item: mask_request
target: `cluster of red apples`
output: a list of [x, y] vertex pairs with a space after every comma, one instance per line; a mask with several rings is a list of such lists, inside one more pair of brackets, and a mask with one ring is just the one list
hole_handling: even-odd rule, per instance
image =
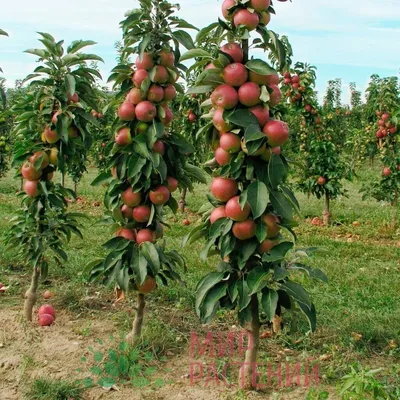
[[[132, 76], [132, 87], [118, 110], [118, 116], [123, 126], [115, 133], [115, 141], [122, 149], [133, 143], [133, 136], [144, 135], [154, 121], [161, 122], [165, 127], [172, 121], [173, 115], [167, 104], [176, 97], [176, 90], [174, 84], [177, 80], [179, 75], [175, 67], [175, 60], [174, 53], [169, 50], [163, 50], [157, 54], [144, 53], [142, 57], [138, 57], [135, 63], [135, 69]], [[178, 189], [178, 180], [173, 177], [168, 176], [165, 182], [159, 182], [147, 192], [135, 191], [127, 179], [128, 188], [121, 194], [122, 206], [121, 210], [124, 217], [130, 224], [117, 230], [116, 235], [137, 243], [149, 242], [154, 243], [163, 236], [163, 227], [158, 221], [148, 226], [151, 216], [152, 206], [162, 206], [169, 201], [171, 193]], [[167, 135], [161, 139], [156, 140], [152, 149], [155, 153], [159, 153], [161, 157], [165, 154], [167, 147]], [[113, 167], [113, 174], [116, 178], [116, 167]]]
[[[225, 83], [216, 87], [210, 96], [214, 110], [213, 117], [213, 123], [219, 134], [219, 142], [215, 150], [215, 157], [218, 164], [224, 166], [229, 164], [233, 155], [241, 151], [248, 153], [243, 133], [232, 133], [233, 125], [226, 121], [223, 114], [227, 110], [233, 110], [237, 108], [248, 108], [250, 112], [256, 116], [258, 122], [266, 137], [266, 143], [252, 156], [257, 156], [265, 161], [269, 161], [272, 153], [280, 155], [280, 146], [286, 142], [289, 136], [289, 130], [287, 124], [281, 121], [270, 119], [269, 107], [273, 107], [279, 104], [282, 98], [281, 92], [278, 86], [280, 77], [276, 74], [262, 75], [247, 69], [243, 62], [243, 51], [238, 43], [227, 43], [221, 47], [221, 51], [231, 57], [234, 62], [226, 66], [222, 72], [222, 76]], [[261, 99], [262, 86], [269, 88], [269, 102], [264, 104]], [[215, 68], [212, 63], [206, 69]]]
[[391, 114], [386, 112], [376, 111], [376, 114], [378, 118], [377, 124], [378, 126], [378, 130], [376, 133], [376, 137], [379, 139], [383, 138], [389, 135], [397, 133], [397, 126], [392, 122], [391, 118]]
[[[304, 106], [304, 110], [307, 114], [307, 116], [312, 116], [314, 120], [314, 125], [321, 125], [322, 121], [318, 114], [318, 110], [313, 107], [308, 103], [306, 98], [305, 93], [307, 89], [306, 85], [301, 82], [301, 76], [296, 74], [292, 75], [289, 71], [283, 74], [283, 84], [287, 87], [287, 91], [285, 92], [285, 96], [289, 99], [290, 103], [295, 104], [299, 106]], [[302, 122], [303, 126], [307, 126], [305, 120]]]
[[[61, 139], [56, 129], [58, 116], [63, 112], [59, 110], [53, 113], [50, 124], [46, 126], [41, 135], [41, 140], [45, 149], [32, 153], [22, 167], [21, 170], [22, 177], [25, 179], [24, 188], [26, 194], [31, 197], [37, 197], [40, 193], [40, 189], [39, 185], [40, 181], [52, 180], [53, 176], [58, 164], [58, 155], [59, 151], [57, 145]], [[79, 136], [79, 131], [76, 126], [74, 126], [72, 117], [70, 113], [67, 113], [68, 119], [68, 137], [70, 141]], [[72, 96], [68, 96], [68, 103], [79, 103], [79, 97], [77, 93]]]
[[[277, 74], [262, 75], [247, 68], [244, 62], [243, 48], [239, 44], [231, 42], [222, 46], [220, 50], [231, 57], [233, 61], [222, 70], [222, 76], [224, 83], [216, 87], [211, 95], [213, 118], [213, 124], [219, 134], [219, 139], [215, 145], [215, 160], [222, 167], [230, 164], [231, 160], [241, 152], [247, 157], [257, 158], [265, 163], [266, 168], [272, 154], [280, 154], [282, 145], [289, 139], [289, 129], [286, 123], [270, 118], [270, 108], [278, 105], [283, 98], [279, 87], [279, 78]], [[220, 204], [212, 210], [209, 223], [213, 224], [221, 218], [229, 218], [234, 221], [232, 228], [233, 235], [239, 240], [244, 241], [255, 237], [257, 222], [253, 216], [251, 208], [247, 202], [241, 205], [240, 200], [241, 188], [245, 189], [245, 183], [238, 181], [226, 176], [218, 176], [213, 179], [211, 186], [211, 193]], [[224, 112], [247, 108], [256, 118], [261, 130], [265, 135], [264, 142], [257, 151], [250, 154], [247, 148], [244, 133], [245, 129], [231, 123], [224, 118]], [[280, 243], [277, 237], [280, 231], [280, 220], [275, 214], [267, 213], [260, 217], [264, 222], [267, 228], [267, 237], [258, 247], [259, 253], [269, 253], [273, 247]], [[270, 1], [250, 1], [248, 6], [257, 12], [252, 12], [247, 9], [240, 9], [233, 14], [233, 23], [238, 26], [239, 16], [253, 14], [258, 23], [260, 9], [259, 5], [263, 4], [264, 9], [269, 7]], [[221, 8], [225, 17], [229, 20], [230, 14], [226, 11], [237, 3], [226, 0]], [[205, 68], [210, 69], [216, 68], [212, 63]], [[266, 92], [270, 93], [266, 98], [262, 94]], [[247, 25], [241, 20], [241, 25]]]
[[[249, 31], [255, 30], [259, 26], [267, 26], [271, 19], [271, 15], [268, 8], [271, 6], [271, 0], [250, 0], [246, 3], [242, 1], [234, 0], [224, 0], [222, 7], [222, 12], [225, 19], [232, 21], [235, 27], [244, 27]], [[287, 0], [278, 0], [282, 2]]]

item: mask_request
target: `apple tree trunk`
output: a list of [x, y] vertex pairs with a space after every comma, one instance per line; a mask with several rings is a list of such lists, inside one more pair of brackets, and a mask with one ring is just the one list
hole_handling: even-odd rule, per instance
[[132, 325], [132, 330], [126, 337], [127, 342], [128, 342], [132, 345], [137, 343], [137, 341], [141, 338], [144, 315], [145, 303], [145, 295], [141, 293], [138, 293], [137, 298], [137, 300], [136, 315]]
[[251, 389], [257, 386], [256, 377], [256, 372], [257, 364], [256, 364], [259, 345], [260, 322], [259, 317], [259, 307], [258, 298], [256, 294], [252, 296], [251, 302], [251, 306], [252, 318], [251, 325], [249, 331], [253, 340], [249, 343], [249, 347], [246, 351], [244, 363], [240, 369], [239, 374], [239, 386], [243, 389]]

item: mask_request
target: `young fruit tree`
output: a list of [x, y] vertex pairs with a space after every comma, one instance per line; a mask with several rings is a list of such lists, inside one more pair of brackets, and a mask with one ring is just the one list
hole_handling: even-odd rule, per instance
[[[5, 108], [5, 92], [3, 88], [4, 87], [0, 87], [0, 103], [4, 103], [3, 104]], [[0, 30], [0, 36], [8, 36], [8, 33], [1, 29]], [[0, 72], [3, 72], [1, 68], [0, 66]]]
[[[389, 203], [393, 206], [393, 226], [396, 226], [398, 222], [398, 210], [400, 190], [400, 138], [399, 134], [400, 98], [400, 90], [397, 76], [387, 78], [377, 79], [371, 83], [369, 90], [370, 96], [367, 103], [369, 107], [374, 103], [376, 121], [374, 126], [376, 147], [383, 165], [380, 179], [369, 185], [365, 185], [362, 189], [365, 198], [369, 196], [373, 197], [379, 201], [385, 201]], [[375, 84], [377, 89], [375, 97], [372, 95]]]
[[289, 113], [300, 115], [300, 151], [303, 156], [302, 168], [300, 170], [299, 187], [304, 193], [325, 199], [325, 205], [323, 215], [323, 224], [329, 225], [331, 218], [331, 200], [344, 193], [342, 181], [346, 174], [346, 168], [340, 157], [339, 150], [332, 140], [332, 123], [322, 116], [322, 111], [318, 103], [315, 91], [316, 68], [303, 63], [297, 63], [291, 70], [284, 73], [283, 87], [288, 101]]
[[[277, 71], [264, 61], [250, 57], [249, 46], [273, 53], [277, 59], [280, 71], [285, 68], [286, 58], [284, 47], [275, 33], [266, 28], [273, 10], [271, 1], [226, 1], [222, 4], [222, 13], [228, 22], [220, 21], [203, 29], [221, 40], [229, 40], [221, 47], [217, 58], [201, 49], [193, 49], [184, 54], [181, 61], [196, 57], [196, 67], [205, 67], [201, 77], [188, 93], [210, 93], [205, 117], [209, 119], [208, 129], [217, 131], [219, 138], [219, 146], [215, 151], [215, 163], [212, 174], [211, 192], [204, 222], [193, 230], [184, 241], [187, 245], [204, 236], [207, 242], [200, 255], [202, 260], [213, 254], [219, 254], [221, 259], [215, 272], [209, 273], [197, 284], [195, 309], [202, 322], [210, 322], [220, 308], [236, 309], [241, 325], [246, 326], [253, 339], [239, 372], [239, 384], [243, 387], [257, 387], [256, 363], [261, 325], [281, 314], [282, 308], [289, 309], [296, 306], [307, 316], [312, 331], [316, 328], [316, 310], [306, 291], [290, 278], [292, 271], [303, 271], [316, 278], [327, 280], [324, 274], [300, 263], [300, 253], [294, 250], [293, 214], [298, 208], [297, 200], [285, 183], [288, 164], [280, 149], [289, 139], [289, 130], [286, 123], [278, 119], [276, 108], [282, 100]], [[250, 34], [255, 30], [262, 39], [250, 40]]]
[[79, 220], [80, 214], [67, 212], [68, 199], [73, 197], [73, 192], [52, 182], [54, 171], [65, 172], [67, 165], [71, 165], [71, 160], [75, 160], [74, 155], [83, 148], [91, 146], [87, 123], [97, 123], [85, 109], [95, 106], [92, 85], [96, 76], [86, 63], [94, 59], [101, 60], [98, 56], [81, 52], [82, 48], [96, 43], [89, 41], [75, 40], [66, 50], [62, 41], [57, 42], [50, 34], [40, 33], [45, 49], [30, 49], [25, 52], [38, 56], [40, 64], [26, 79], [31, 81], [26, 94], [11, 110], [17, 115], [13, 133], [17, 139], [15, 143], [13, 163], [25, 181], [22, 195], [22, 207], [11, 221], [12, 225], [6, 235], [7, 249], [17, 252], [33, 269], [31, 285], [25, 295], [25, 316], [28, 321], [32, 321], [32, 310], [37, 298], [36, 294], [40, 276], [43, 280], [47, 276], [49, 264], [52, 257], [56, 263], [61, 264], [67, 261], [65, 246], [73, 233], [81, 237]]
[[184, 268], [184, 259], [175, 251], [166, 251], [165, 245], [158, 240], [163, 237], [164, 227], [163, 207], [167, 206], [175, 213], [178, 205], [172, 195], [179, 187], [192, 189], [191, 177], [205, 182], [202, 171], [187, 162], [187, 155], [194, 152], [193, 146], [186, 141], [180, 133], [168, 131], [173, 115], [168, 104], [175, 98], [177, 90], [183, 90], [176, 82], [183, 66], [177, 63], [180, 56], [179, 43], [188, 48], [193, 48], [193, 42], [189, 34], [180, 28], [191, 29], [191, 25], [173, 15], [177, 6], [158, 0], [141, 0], [140, 7], [126, 14], [126, 18], [122, 23], [124, 45], [123, 52], [128, 55], [137, 54], [135, 64], [120, 64], [113, 69], [109, 81], [114, 81], [114, 88], [120, 88], [115, 102], [119, 104], [118, 116], [112, 127], [115, 137], [109, 164], [112, 174], [105, 172], [99, 175], [94, 184], [109, 183], [104, 200], [107, 211], [106, 219], [110, 224], [115, 237], [103, 244], [109, 254], [103, 259], [95, 260], [87, 266], [88, 280], [102, 280], [106, 284], [116, 283], [123, 292], [133, 291], [137, 293], [137, 310], [132, 329], [126, 339], [134, 343], [141, 337], [145, 304], [145, 296], [157, 288], [157, 280], [165, 285], [171, 280], [181, 280], [176, 268]]

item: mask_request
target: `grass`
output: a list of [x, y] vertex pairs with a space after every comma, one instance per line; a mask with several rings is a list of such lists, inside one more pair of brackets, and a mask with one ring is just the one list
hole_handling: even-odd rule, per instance
[[[282, 333], [272, 339], [261, 341], [260, 361], [276, 360], [283, 347], [290, 350], [285, 357], [290, 360], [320, 359], [320, 370], [324, 383], [335, 385], [340, 383], [340, 378], [349, 372], [349, 366], [361, 362], [363, 369], [391, 365], [392, 369], [387, 371], [388, 377], [396, 377], [399, 371], [400, 299], [398, 292], [400, 285], [400, 232], [391, 225], [394, 210], [389, 206], [372, 200], [362, 201], [359, 191], [362, 183], [378, 177], [378, 171], [363, 170], [357, 180], [345, 184], [349, 195], [332, 202], [333, 224], [329, 227], [315, 227], [308, 222], [309, 218], [322, 215], [323, 202], [298, 194], [303, 213], [297, 230], [299, 247], [317, 246], [323, 250], [310, 259], [309, 263], [324, 270], [329, 278], [329, 285], [312, 282], [302, 277], [298, 277], [311, 294], [318, 311], [318, 332], [308, 336], [306, 323], [300, 314], [288, 314], [284, 316], [285, 327]], [[202, 333], [209, 329], [228, 330], [237, 323], [235, 312], [219, 312], [211, 328], [201, 326], [193, 310], [195, 286], [202, 276], [215, 267], [218, 258], [213, 258], [204, 264], [198, 259], [203, 242], [199, 241], [188, 248], [180, 249], [181, 240], [196, 224], [199, 218], [196, 212], [205, 201], [206, 186], [197, 186], [194, 194], [188, 196], [188, 210], [176, 216], [168, 215], [168, 221], [172, 227], [166, 234], [168, 247], [180, 250], [186, 259], [188, 270], [184, 277], [186, 285], [173, 284], [159, 289], [149, 297], [145, 325], [146, 340], [163, 351], [181, 352], [187, 346], [192, 329]], [[89, 319], [80, 332], [82, 336], [91, 336], [90, 319], [101, 318], [113, 320], [121, 331], [129, 331], [133, 313], [131, 299], [126, 306], [116, 309], [111, 306], [113, 294], [111, 289], [86, 283], [81, 273], [86, 263], [104, 253], [100, 245], [113, 233], [94, 223], [102, 214], [102, 208], [97, 202], [102, 200], [104, 188], [93, 188], [89, 184], [96, 174], [96, 169], [90, 169], [78, 188], [80, 200], [70, 208], [89, 214], [89, 220], [84, 222], [84, 240], [73, 239], [68, 248], [69, 262], [62, 266], [51, 265], [48, 281], [42, 283], [41, 290], [48, 288], [56, 291], [54, 302], [58, 309], [66, 309], [75, 316]], [[19, 293], [28, 286], [30, 271], [10, 255], [5, 255], [0, 243], [0, 281], [10, 286], [9, 295], [3, 298], [0, 306], [21, 304]], [[14, 209], [18, 207], [18, 200], [15, 195], [19, 185], [10, 174], [0, 181], [0, 231], [4, 232]], [[191, 226], [184, 226], [183, 219], [191, 220]], [[32, 397], [32, 399], [46, 399], [51, 397]], [[72, 183], [67, 180], [67, 186], [72, 187]]]
[[78, 386], [65, 381], [44, 379], [45, 378], [40, 378], [33, 381], [29, 390], [26, 394], [25, 397], [26, 400], [80, 400], [83, 389]]

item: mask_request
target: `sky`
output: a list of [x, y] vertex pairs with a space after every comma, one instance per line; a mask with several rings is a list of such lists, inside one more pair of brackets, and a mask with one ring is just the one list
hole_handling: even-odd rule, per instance
[[[368, 84], [370, 75], [376, 73], [382, 76], [398, 75], [400, 64], [400, 0], [296, 0], [281, 2], [275, 0], [274, 5], [277, 15], [272, 18], [269, 29], [288, 36], [293, 48], [295, 61], [303, 61], [318, 67], [317, 89], [322, 97], [329, 79], [341, 78], [343, 85], [343, 103], [349, 103], [349, 82], [356, 82], [358, 89], [364, 91]], [[119, 24], [127, 10], [138, 7], [136, 0], [72, 0], [55, 2], [51, 0], [13, 0], [1, 6], [0, 21], [0, 28], [7, 31], [11, 37], [0, 36], [0, 65], [4, 72], [1, 76], [7, 79], [7, 85], [11, 87], [16, 79], [20, 79], [31, 73], [36, 66], [35, 56], [22, 52], [29, 48], [41, 47], [36, 31], [51, 33], [58, 40], [64, 39], [68, 44], [75, 39], [89, 39], [97, 42], [90, 52], [98, 54], [105, 60], [105, 64], [100, 66], [103, 78], [107, 78], [110, 70], [116, 65], [114, 43], [121, 38]], [[180, 0], [181, 9], [178, 15], [199, 28], [214, 22], [221, 13], [220, 8], [222, 0]]]

